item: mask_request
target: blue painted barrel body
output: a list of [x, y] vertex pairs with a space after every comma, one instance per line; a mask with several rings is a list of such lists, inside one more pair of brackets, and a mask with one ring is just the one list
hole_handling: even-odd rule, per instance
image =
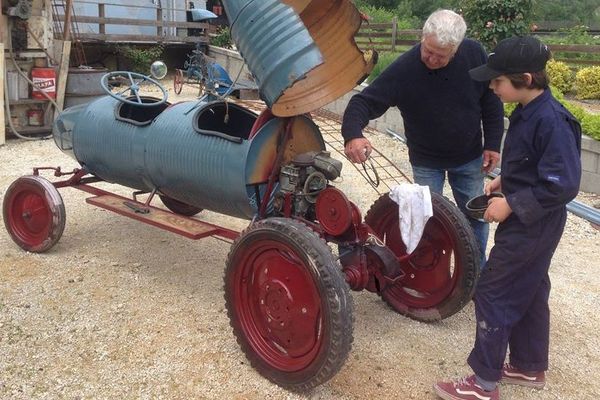
[[[319, 130], [305, 114], [321, 107], [349, 91], [372, 69], [374, 59], [358, 49], [353, 39], [361, 24], [361, 16], [350, 0], [223, 0], [231, 25], [232, 36], [241, 54], [257, 80], [262, 97], [275, 117], [261, 122], [259, 130], [253, 128], [257, 116], [241, 106], [207, 97], [198, 102], [178, 103], [172, 106], [144, 104], [124, 104], [109, 96], [63, 111], [55, 123], [53, 133], [57, 146], [78, 160], [87, 171], [107, 181], [144, 191], [158, 190], [161, 194], [190, 205], [237, 217], [252, 218], [264, 196], [269, 178], [277, 178], [278, 168], [290, 162], [296, 155], [326, 148]], [[283, 132], [287, 132], [285, 146], [281, 147]], [[271, 196], [279, 189], [275, 185]]]
[[[285, 119], [274, 118], [263, 125], [252, 138], [247, 139], [257, 115], [240, 106], [221, 102], [184, 102], [150, 113], [151, 121], [142, 122], [122, 117], [128, 114], [118, 101], [108, 96], [87, 104], [70, 108], [60, 115], [54, 126], [54, 139], [59, 148], [72, 156], [91, 173], [106, 181], [149, 192], [156, 188], [162, 194], [190, 205], [241, 218], [252, 218], [257, 212], [257, 190], [260, 197], [264, 192], [277, 150], [277, 140], [285, 125]], [[297, 149], [285, 157], [287, 161], [300, 152], [324, 149], [324, 143], [318, 128], [307, 117], [293, 117], [294, 134], [289, 147]], [[233, 126], [227, 134], [217, 130], [223, 119], [219, 115], [226, 110]], [[134, 112], [145, 115], [149, 112], [144, 108], [132, 106]]]

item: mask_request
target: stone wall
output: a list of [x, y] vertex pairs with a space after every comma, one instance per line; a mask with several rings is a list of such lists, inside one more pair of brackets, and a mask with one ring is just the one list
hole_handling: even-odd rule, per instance
[[581, 155], [583, 173], [581, 181], [580, 190], [593, 193], [600, 194], [600, 142], [589, 137], [585, 136], [582, 139], [582, 157]]
[[[580, 190], [586, 192], [600, 194], [600, 142], [585, 136], [582, 141], [582, 164], [583, 172], [581, 182]], [[249, 72], [240, 55], [235, 51], [210, 46], [210, 55], [229, 72], [233, 80], [241, 68], [245, 68], [242, 72], [242, 77]], [[394, 108], [389, 110], [380, 118], [371, 122], [369, 126], [382, 132], [390, 129], [402, 135], [404, 134], [404, 129], [402, 119], [398, 110]], [[353, 95], [361, 91], [366, 85], [362, 84], [337, 100], [327, 105], [325, 108], [339, 115], [342, 115], [349, 100]], [[507, 126], [507, 120], [505, 120], [505, 129]]]

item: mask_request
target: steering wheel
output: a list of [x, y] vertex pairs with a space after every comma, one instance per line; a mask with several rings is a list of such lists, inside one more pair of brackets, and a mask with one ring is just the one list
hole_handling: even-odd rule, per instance
[[[107, 94], [121, 102], [132, 105], [146, 107], [150, 107], [162, 104], [166, 102], [168, 98], [167, 90], [158, 82], [150, 77], [138, 73], [126, 71], [114, 71], [103, 75], [100, 82], [102, 88]], [[140, 84], [144, 82], [148, 82], [157, 87], [161, 90], [162, 96], [158, 101], [152, 102], [143, 102], [142, 98], [139, 93], [140, 89]], [[122, 80], [126, 77], [129, 81], [126, 88], [116, 93], [112, 92], [109, 85], [109, 80], [114, 79]], [[136, 100], [131, 100], [125, 97], [126, 91], [130, 91], [130, 96], [134, 96]]]

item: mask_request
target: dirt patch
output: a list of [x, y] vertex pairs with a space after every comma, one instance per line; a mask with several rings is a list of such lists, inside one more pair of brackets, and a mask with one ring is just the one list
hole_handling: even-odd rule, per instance
[[[469, 372], [465, 360], [474, 340], [474, 312], [472, 304], [453, 317], [437, 323], [423, 324], [397, 315], [375, 295], [365, 292], [353, 292], [355, 306], [354, 345], [346, 364], [331, 381], [305, 394], [290, 393], [263, 379], [248, 365], [231, 332], [223, 301], [223, 271], [229, 244], [210, 238], [195, 242], [85, 204], [86, 194], [72, 189], [61, 189], [67, 212], [67, 226], [61, 241], [48, 253], [41, 255], [22, 252], [2, 228], [0, 233], [0, 399], [92, 399], [98, 398], [147, 399], [435, 399], [431, 385], [438, 379], [461, 376]], [[553, 284], [550, 302], [552, 313], [550, 364], [547, 387], [542, 392], [509, 386], [501, 388], [503, 400], [595, 399], [600, 391], [600, 349], [597, 338], [600, 317], [597, 310], [600, 299], [600, 233], [583, 219], [569, 215], [565, 234], [556, 252], [550, 272]], [[78, 165], [58, 150], [52, 141], [25, 142], [11, 139], [0, 150], [0, 198], [13, 179], [30, 172], [33, 166], [62, 166], [65, 170]], [[342, 181], [336, 185], [357, 203], [364, 214], [377, 195], [345, 162]], [[376, 146], [409, 173], [405, 146], [380, 133], [372, 137]], [[200, 216], [240, 230], [247, 222], [208, 213]], [[589, 204], [598, 201], [598, 197], [581, 193], [579, 199]], [[171, 93], [171, 101], [194, 98], [195, 90], [190, 94], [175, 96]], [[131, 190], [105, 186], [127, 196]]]

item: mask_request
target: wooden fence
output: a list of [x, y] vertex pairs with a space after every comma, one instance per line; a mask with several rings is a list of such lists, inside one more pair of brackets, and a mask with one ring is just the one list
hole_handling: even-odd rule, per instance
[[[70, 17], [72, 23], [77, 25], [77, 39], [83, 42], [146, 42], [171, 43], [175, 42], [184, 43], [205, 43], [209, 41], [208, 36], [209, 23], [201, 22], [174, 21], [163, 18], [168, 15], [186, 15], [187, 10], [133, 5], [125, 5], [114, 3], [95, 3], [83, 1], [75, 1], [77, 5], [86, 4], [88, 9], [95, 9], [95, 15], [74, 15]], [[142, 14], [148, 18], [107, 17], [108, 7], [113, 15]], [[63, 23], [66, 18], [64, 13], [57, 16], [59, 21]], [[115, 33], [115, 31], [141, 31], [134, 33]], [[188, 35], [192, 31], [195, 35]]]
[[[390, 23], [364, 24], [356, 36], [356, 42], [361, 49], [373, 48], [380, 52], [401, 53], [420, 41], [421, 30], [399, 30], [396, 18]], [[571, 45], [563, 44], [549, 44], [548, 46], [554, 54], [554, 59], [568, 63], [571, 67], [582, 66], [600, 66], [600, 45], [585, 45], [575, 44]]]

